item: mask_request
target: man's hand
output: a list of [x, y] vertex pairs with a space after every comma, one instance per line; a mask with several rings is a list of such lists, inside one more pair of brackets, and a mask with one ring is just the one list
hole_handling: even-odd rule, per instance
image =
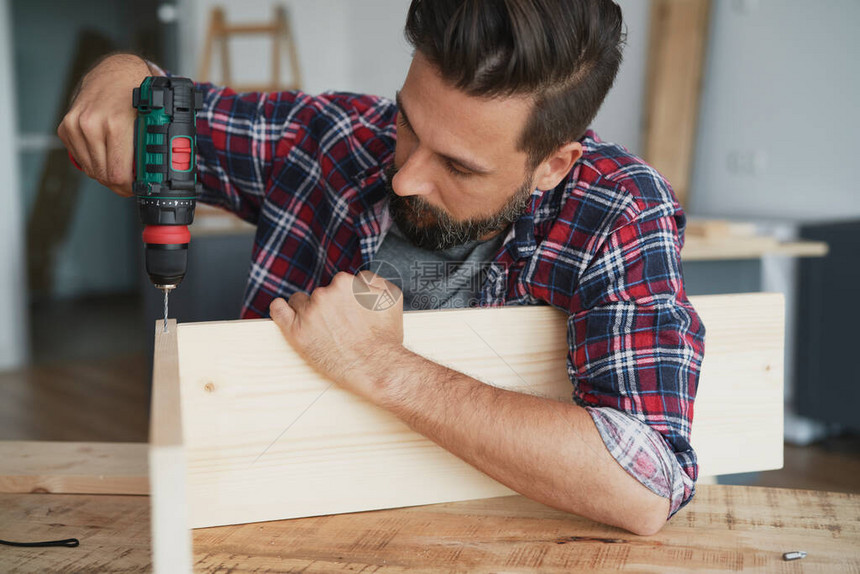
[[[340, 385], [376, 403], [382, 400], [379, 378], [371, 375], [385, 366], [402, 349], [403, 330], [402, 294], [395, 285], [368, 271], [363, 271], [356, 275], [343, 272], [337, 274], [328, 286], [315, 289], [310, 295], [300, 292], [291, 296], [288, 303], [279, 297], [270, 304], [270, 315], [291, 345], [313, 366], [323, 374]], [[382, 296], [387, 288], [394, 300], [376, 306], [376, 311], [363, 298], [361, 303], [355, 295], [369, 290], [371, 302], [375, 295]]]
[[79, 91], [56, 132], [72, 156], [87, 175], [122, 196], [130, 196], [132, 192], [133, 172], [133, 137], [136, 112], [132, 105], [132, 92], [147, 76], [152, 75], [146, 62], [137, 56], [126, 54], [118, 54], [106, 58], [83, 78]]

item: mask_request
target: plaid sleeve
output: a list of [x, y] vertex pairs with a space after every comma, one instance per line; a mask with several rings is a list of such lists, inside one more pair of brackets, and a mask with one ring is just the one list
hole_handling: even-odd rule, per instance
[[229, 89], [208, 84], [196, 84], [204, 95], [204, 106], [197, 116], [198, 174], [204, 188], [200, 200], [231, 211], [247, 221], [256, 224], [276, 158], [287, 154], [293, 141], [288, 125], [291, 117], [302, 101], [309, 100], [302, 92], [251, 93], [237, 93]]
[[569, 356], [568, 363], [569, 374], [574, 384], [574, 400], [589, 411], [609, 451], [626, 471], [657, 494], [671, 498], [673, 514], [690, 499], [697, 476], [696, 456], [689, 442], [695, 397], [704, 349], [704, 327], [684, 294], [680, 263], [680, 240], [675, 217], [662, 205], [643, 209], [625, 218], [608, 237], [584, 272], [574, 295], [574, 311], [568, 321]]

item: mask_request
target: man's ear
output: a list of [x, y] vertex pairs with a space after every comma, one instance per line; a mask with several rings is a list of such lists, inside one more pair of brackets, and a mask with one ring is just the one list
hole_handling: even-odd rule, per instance
[[583, 153], [582, 145], [578, 142], [570, 142], [560, 147], [547, 158], [539, 164], [535, 171], [534, 187], [541, 190], [548, 190], [557, 186], [568, 174]]

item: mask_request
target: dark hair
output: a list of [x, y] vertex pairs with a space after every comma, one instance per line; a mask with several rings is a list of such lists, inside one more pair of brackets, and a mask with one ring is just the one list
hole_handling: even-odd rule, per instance
[[621, 50], [624, 40], [620, 7], [610, 0], [413, 0], [408, 12], [405, 34], [411, 45], [439, 69], [443, 78], [453, 86], [471, 95], [487, 97], [530, 95], [534, 98], [534, 108], [520, 137], [519, 148], [528, 154], [533, 168], [562, 145], [580, 138], [594, 117], [612, 85], [621, 61]]

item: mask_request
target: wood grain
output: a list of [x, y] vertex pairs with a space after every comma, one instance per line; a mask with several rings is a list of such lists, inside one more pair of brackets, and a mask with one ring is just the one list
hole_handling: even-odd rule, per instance
[[152, 447], [182, 447], [184, 442], [179, 381], [179, 357], [177, 337], [177, 324], [175, 320], [169, 319], [165, 330], [161, 321], [157, 321], [155, 327], [155, 340], [153, 370], [153, 380], [149, 442]]
[[[860, 495], [734, 486], [700, 486], [696, 497], [655, 536], [640, 537], [558, 511], [518, 496], [388, 510], [202, 529], [194, 531], [194, 563], [196, 572], [302, 572], [309, 573], [358, 572], [384, 574], [454, 572], [538, 572], [552, 574], [588, 571], [654, 573], [720, 572], [851, 573], [860, 570]], [[79, 548], [0, 548], [0, 570], [13, 572], [144, 572], [150, 569], [147, 498], [143, 497], [0, 494], [0, 532], [26, 540], [78, 537], [82, 542]], [[809, 556], [797, 562], [783, 562], [783, 552], [803, 549]]]
[[[511, 492], [410, 429], [392, 415], [335, 386], [315, 373], [286, 343], [275, 325], [268, 320], [179, 325], [178, 330], [182, 411], [188, 462], [188, 491], [190, 526], [199, 527], [499, 496]], [[704, 475], [779, 468], [782, 464], [782, 379], [783, 303], [781, 295], [755, 294], [694, 298], [694, 303], [708, 329], [707, 350], [696, 407], [693, 440]], [[510, 307], [490, 309], [407, 313], [404, 318], [405, 344], [417, 352], [494, 385], [560, 400], [570, 400], [571, 389], [566, 370], [565, 315], [549, 307]]]
[[[694, 571], [813, 572], [854, 572], [860, 563], [856, 550], [860, 544], [860, 496], [742, 487], [708, 486], [656, 536], [641, 537], [549, 508], [519, 496], [434, 505], [425, 507], [197, 530], [194, 536], [196, 566], [204, 570], [219, 567], [250, 571], [297, 571], [318, 573], [367, 570], [379, 573], [459, 571], [560, 573], [603, 571], [686, 573]], [[788, 565], [781, 559], [784, 552], [803, 548], [810, 555], [800, 563]]]
[[782, 294], [752, 294], [739, 296], [729, 295], [690, 297], [706, 328], [705, 352], [696, 399], [691, 442], [698, 455], [700, 474], [707, 476], [766, 470], [781, 468], [783, 463], [784, 299]]
[[0, 492], [19, 493], [119, 494], [140, 495], [149, 494], [148, 470], [146, 457], [147, 445], [142, 443], [78, 443], [35, 441], [0, 441]]
[[191, 546], [186, 488], [186, 454], [184, 446], [179, 377], [179, 357], [176, 320], [170, 320], [166, 332], [161, 321], [156, 322], [153, 373], [153, 379], [149, 452], [149, 465], [152, 511], [152, 542], [154, 570], [161, 573], [174, 572], [189, 572], [191, 568]]
[[27, 542], [79, 538], [80, 546], [73, 548], [16, 548], [0, 546], [0, 572], [45, 574], [50, 573], [107, 573], [111, 572], [138, 573], [151, 573], [150, 513], [148, 496], [132, 496], [39, 494], [14, 494], [2, 493], [0, 497], [0, 539]]

